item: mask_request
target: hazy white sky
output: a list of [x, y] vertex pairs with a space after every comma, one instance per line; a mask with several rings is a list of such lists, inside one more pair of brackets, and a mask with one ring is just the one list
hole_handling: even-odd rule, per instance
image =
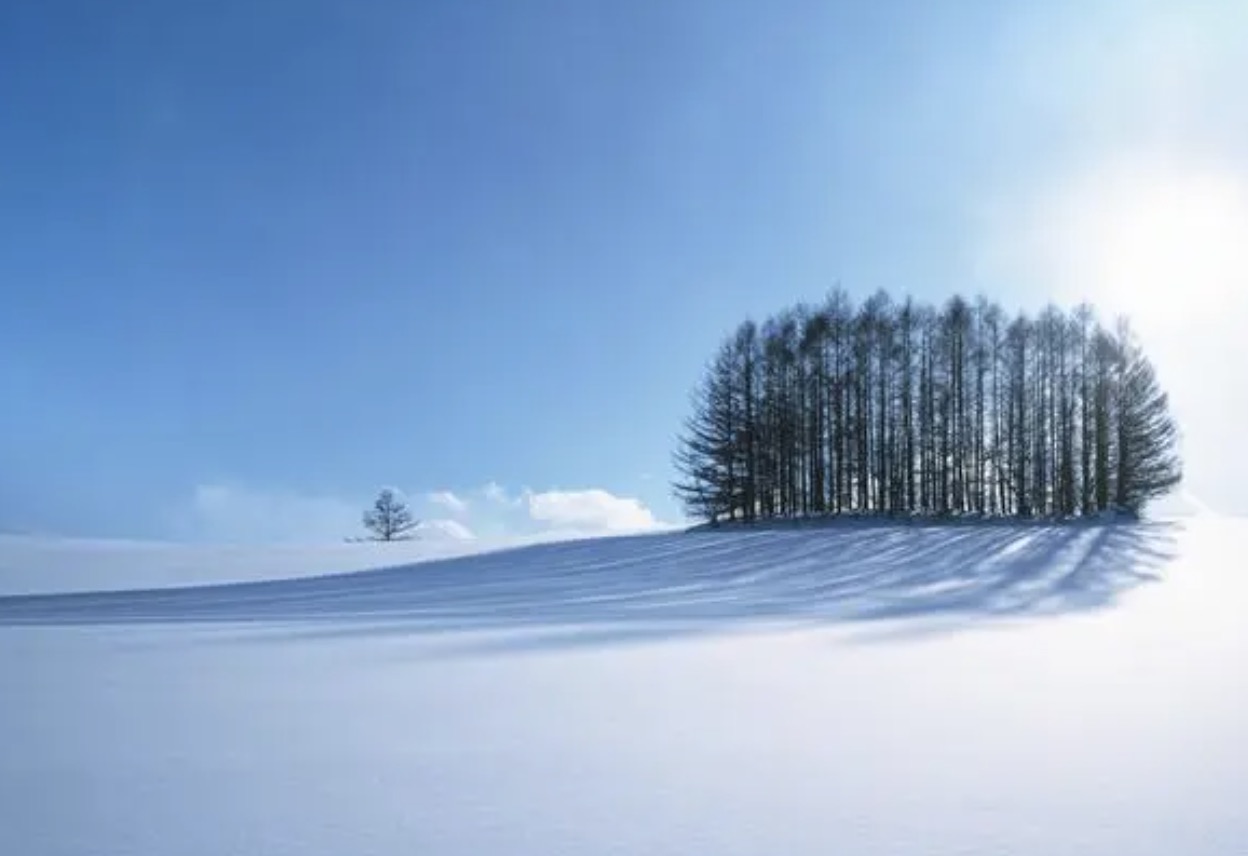
[[1087, 299], [1108, 312], [1127, 312], [1158, 369], [1183, 429], [1188, 491], [1205, 504], [1224, 511], [1248, 512], [1248, 458], [1239, 451], [1248, 423], [1248, 102], [1242, 96], [1243, 81], [1248, 80], [1248, 5], [1175, 3], [1096, 7], [1063, 31], [1068, 38], [1055, 43], [1053, 28], [1020, 24], [1006, 67], [1037, 110], [1052, 108], [1055, 126], [1079, 139], [1070, 156], [1036, 164], [1036, 169], [1006, 181], [983, 201], [976, 236], [980, 274], [987, 279], [1011, 281], [1067, 304]]

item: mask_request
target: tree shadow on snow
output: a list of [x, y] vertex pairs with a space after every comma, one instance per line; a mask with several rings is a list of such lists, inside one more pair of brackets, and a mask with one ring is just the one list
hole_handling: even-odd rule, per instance
[[1126, 590], [1156, 578], [1175, 554], [1176, 523], [1007, 524], [856, 525], [707, 531], [550, 544], [394, 568], [310, 578], [171, 589], [0, 597], [0, 625], [243, 624], [265, 638], [401, 635], [493, 631], [470, 643], [474, 651], [513, 651], [621, 644], [727, 630], [762, 620], [801, 623], [937, 618], [962, 626], [991, 617], [1049, 615], [1105, 607]]

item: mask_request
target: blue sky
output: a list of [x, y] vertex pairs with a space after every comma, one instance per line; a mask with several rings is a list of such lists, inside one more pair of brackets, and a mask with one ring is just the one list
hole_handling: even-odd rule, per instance
[[1225, 465], [1225, 447], [1248, 422], [1247, 382], [1215, 396], [1198, 391], [1213, 365], [1239, 380], [1240, 273], [1248, 274], [1237, 226], [1248, 221], [1248, 115], [1235, 88], [1248, 71], [1240, 46], [1248, 20], [1233, 2], [1189, 12], [1181, 3], [673, 2], [226, 2], [55, 2], [10, 8], [0, 32], [0, 399], [0, 530], [149, 538], [254, 539], [338, 537], [379, 484], [400, 485], [428, 516], [445, 516], [478, 533], [578, 521], [592, 528], [678, 519], [668, 488], [673, 440], [705, 358], [735, 323], [823, 293], [838, 280], [857, 296], [881, 287], [939, 301], [955, 291], [987, 294], [1013, 307], [1085, 298], [1132, 312], [1173, 391], [1187, 438], [1191, 493], [1219, 508], [1247, 508], [1245, 464]]

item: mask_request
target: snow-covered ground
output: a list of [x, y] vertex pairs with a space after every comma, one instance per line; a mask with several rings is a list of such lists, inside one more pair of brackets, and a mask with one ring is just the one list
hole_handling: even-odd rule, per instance
[[[179, 574], [162, 575], [160, 557], [191, 548], [0, 542], [0, 577], [7, 592], [64, 591], [90, 576], [92, 592], [0, 596], [0, 854], [447, 854], [469, 856], [548, 854], [1231, 854], [1248, 853], [1248, 682], [1241, 673], [1248, 658], [1248, 521], [1200, 517], [1182, 523], [1103, 527], [869, 525], [663, 535], [544, 545], [378, 570], [315, 576], [384, 562], [359, 554], [314, 558], [239, 550], [196, 553]], [[148, 589], [106, 591], [128, 566], [148, 569], [124, 579]], [[169, 580], [214, 580], [228, 583], [170, 589]]]
[[0, 534], [0, 595], [170, 587], [292, 578], [394, 566], [479, 553], [516, 545], [516, 540], [463, 540], [441, 536], [435, 532], [412, 541], [273, 545], [214, 545], [38, 537]]

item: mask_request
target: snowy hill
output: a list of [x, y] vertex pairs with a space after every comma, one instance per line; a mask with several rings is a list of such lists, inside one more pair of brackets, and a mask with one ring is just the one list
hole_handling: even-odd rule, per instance
[[346, 571], [362, 570], [477, 553], [508, 546], [508, 542], [472, 541], [427, 536], [419, 540], [384, 543], [335, 543], [319, 545], [205, 545], [0, 535], [0, 595], [16, 594], [156, 588], [294, 578]]
[[[237, 548], [204, 554], [170, 577], [159, 560], [186, 548], [115, 545], [42, 547], [28, 539], [0, 539], [0, 651], [0, 730], [9, 748], [0, 757], [0, 853], [135, 853], [738, 854], [1240, 853], [1248, 842], [1248, 684], [1237, 677], [1248, 650], [1248, 588], [1237, 562], [1248, 547], [1247, 522], [1201, 517], [1184, 522], [1104, 526], [843, 526], [652, 535], [540, 545], [378, 568], [375, 556], [287, 557]], [[73, 593], [64, 582], [32, 586], [39, 557], [79, 568], [142, 566], [127, 590], [101, 583]]]
[[[893, 526], [868, 521], [816, 527], [774, 527], [612, 538], [546, 544], [440, 560], [445, 544], [345, 545], [321, 551], [180, 548], [103, 550], [81, 561], [88, 568], [101, 561], [144, 568], [145, 574], [128, 574], [129, 580], [155, 576], [163, 565], [175, 567], [169, 579], [196, 582], [210, 569], [233, 584], [150, 590], [97, 591], [57, 597], [10, 598], [0, 602], [0, 620], [45, 622], [381, 620], [401, 622], [405, 630], [478, 626], [577, 626], [642, 622], [676, 626], [740, 620], [866, 618], [958, 612], [1001, 614], [1078, 609], [1105, 604], [1123, 590], [1152, 579], [1175, 551], [1174, 524], [1113, 525], [959, 524]], [[327, 569], [348, 570], [352, 560], [371, 570], [331, 574]], [[298, 574], [300, 560], [322, 573]], [[255, 579], [266, 566], [276, 579]]]

